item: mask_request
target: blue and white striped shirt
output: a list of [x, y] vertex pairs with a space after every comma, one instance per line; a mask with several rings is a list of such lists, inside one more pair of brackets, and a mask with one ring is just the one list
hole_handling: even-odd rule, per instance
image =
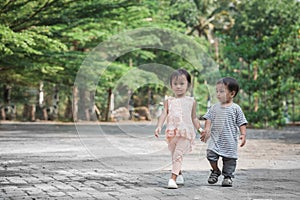
[[219, 155], [224, 157], [231, 158], [237, 158], [237, 151], [238, 141], [239, 127], [243, 125], [248, 123], [242, 110], [239, 105], [233, 103], [229, 106], [224, 107], [219, 103], [212, 106], [208, 112], [204, 116], [204, 118], [211, 121], [211, 133], [210, 138], [208, 142], [208, 149], [213, 151]]

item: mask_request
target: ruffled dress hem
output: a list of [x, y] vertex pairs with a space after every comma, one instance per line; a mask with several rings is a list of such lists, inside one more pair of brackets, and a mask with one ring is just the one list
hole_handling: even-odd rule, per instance
[[192, 151], [192, 145], [194, 145], [195, 135], [196, 134], [190, 134], [194, 132], [193, 131], [185, 129], [173, 128], [175, 129], [166, 129], [165, 134], [166, 132], [166, 140], [168, 144], [170, 144], [174, 138], [181, 137], [186, 139], [190, 141], [190, 147], [189, 151]]

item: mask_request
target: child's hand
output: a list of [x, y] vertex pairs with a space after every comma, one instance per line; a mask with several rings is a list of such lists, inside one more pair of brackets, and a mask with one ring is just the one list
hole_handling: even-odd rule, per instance
[[201, 131], [203, 132], [199, 133], [201, 134], [200, 139], [201, 141], [206, 143], [210, 136], [210, 130], [209, 129], [205, 129]]
[[246, 143], [246, 135], [245, 134], [241, 134], [240, 137], [241, 142], [240, 147], [243, 147]]
[[161, 128], [159, 127], [158, 126], [155, 130], [154, 134], [156, 138], [157, 137], [158, 138], [161, 131]]

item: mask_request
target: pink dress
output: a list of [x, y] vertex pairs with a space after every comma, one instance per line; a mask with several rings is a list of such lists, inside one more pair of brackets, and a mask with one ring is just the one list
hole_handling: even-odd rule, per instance
[[171, 97], [167, 99], [168, 107], [168, 113], [166, 125], [166, 139], [169, 144], [171, 142], [173, 138], [178, 137], [183, 137], [190, 141], [191, 147], [194, 142], [196, 134], [195, 133], [195, 129], [193, 124], [191, 114], [192, 116], [192, 109], [194, 101], [193, 97], [186, 96], [181, 98], [177, 98]]

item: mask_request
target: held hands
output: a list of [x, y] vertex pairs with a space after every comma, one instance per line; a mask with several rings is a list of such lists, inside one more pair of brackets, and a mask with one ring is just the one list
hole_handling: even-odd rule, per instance
[[205, 129], [199, 128], [198, 131], [200, 134], [200, 140], [205, 143], [206, 143], [210, 136], [210, 130], [209, 129]]
[[155, 130], [154, 134], [156, 138], [157, 137], [158, 138], [161, 131], [161, 127], [157, 127]]

